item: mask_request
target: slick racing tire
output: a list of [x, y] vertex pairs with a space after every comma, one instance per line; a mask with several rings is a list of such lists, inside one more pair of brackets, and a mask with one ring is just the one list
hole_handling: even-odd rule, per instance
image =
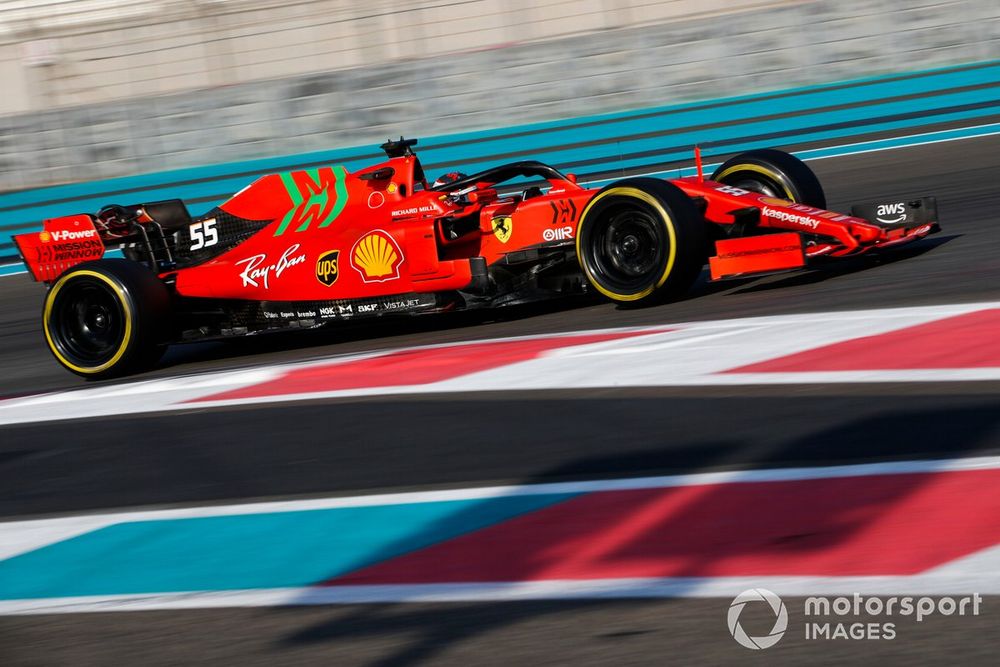
[[826, 198], [821, 184], [811, 169], [803, 162], [792, 155], [776, 149], [759, 149], [736, 155], [719, 166], [711, 176], [711, 180], [776, 198], [784, 199], [822, 209], [826, 209]]
[[652, 178], [632, 178], [616, 182], [600, 190], [589, 202], [582, 213], [577, 232], [576, 247], [578, 259], [585, 277], [593, 288], [616, 303], [628, 306], [650, 305], [678, 297], [688, 290], [700, 273], [706, 257], [705, 223], [693, 201], [674, 184]]
[[125, 259], [105, 259], [78, 265], [68, 270], [57, 279], [48, 292], [43, 307], [43, 330], [50, 351], [65, 368], [87, 379], [104, 379], [147, 369], [157, 362], [165, 347], [162, 337], [169, 309], [170, 298], [166, 287], [155, 274], [140, 264]]

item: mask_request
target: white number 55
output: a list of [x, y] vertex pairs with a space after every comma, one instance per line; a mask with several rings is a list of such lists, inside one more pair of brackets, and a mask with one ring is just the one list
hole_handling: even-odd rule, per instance
[[215, 227], [216, 223], [216, 219], [212, 218], [200, 222], [191, 224], [189, 230], [192, 243], [190, 247], [192, 251], [212, 246], [218, 243], [218, 234]]

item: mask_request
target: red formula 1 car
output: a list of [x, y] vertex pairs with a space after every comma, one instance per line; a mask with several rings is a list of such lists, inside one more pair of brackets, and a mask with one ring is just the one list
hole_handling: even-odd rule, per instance
[[[393, 314], [493, 307], [594, 290], [619, 303], [637, 305], [661, 302], [687, 291], [708, 261], [713, 279], [799, 269], [817, 259], [843, 257], [912, 241], [938, 229], [933, 198], [857, 206], [851, 216], [826, 210], [823, 190], [808, 166], [792, 156], [776, 150], [755, 150], [727, 160], [708, 180], [700, 176], [670, 180], [628, 177], [599, 190], [580, 187], [575, 178], [537, 161], [521, 161], [430, 186], [412, 149], [415, 139], [384, 143], [387, 161], [352, 173], [339, 165], [263, 176], [207, 214], [192, 219], [181, 200], [106, 207], [96, 215], [84, 214], [46, 220], [42, 231], [14, 237], [33, 278], [49, 285], [43, 311], [43, 329], [49, 349], [64, 367], [87, 378], [103, 378], [143, 369], [155, 362], [168, 344], [297, 328], [312, 328], [339, 321]], [[120, 247], [125, 258], [102, 258], [108, 247]]]

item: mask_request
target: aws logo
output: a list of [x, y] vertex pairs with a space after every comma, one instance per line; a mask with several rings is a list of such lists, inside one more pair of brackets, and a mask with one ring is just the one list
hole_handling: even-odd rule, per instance
[[323, 284], [329, 287], [333, 285], [337, 280], [339, 276], [339, 250], [333, 250], [321, 254], [317, 260], [316, 265], [316, 278]]
[[906, 220], [906, 206], [902, 201], [897, 203], [881, 204], [877, 206], [876, 212], [877, 220], [882, 223], [889, 224], [893, 224], [902, 222]]
[[364, 282], [383, 282], [400, 278], [399, 268], [404, 260], [403, 253], [394, 239], [386, 232], [382, 230], [374, 230], [358, 240], [351, 252], [351, 264], [361, 275]]

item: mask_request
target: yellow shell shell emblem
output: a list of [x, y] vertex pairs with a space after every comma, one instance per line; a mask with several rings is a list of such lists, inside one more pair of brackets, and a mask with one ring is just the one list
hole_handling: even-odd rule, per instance
[[497, 239], [502, 243], [507, 243], [511, 236], [513, 228], [511, 216], [498, 216], [491, 219], [493, 232]]
[[39, 238], [42, 243], [48, 243], [51, 239], [51, 234], [47, 231], [43, 231], [39, 233]]
[[351, 252], [351, 262], [354, 267], [361, 275], [364, 282], [382, 282], [400, 278], [399, 267], [403, 261], [403, 254], [395, 240], [386, 232], [382, 230], [374, 230], [358, 240]]

